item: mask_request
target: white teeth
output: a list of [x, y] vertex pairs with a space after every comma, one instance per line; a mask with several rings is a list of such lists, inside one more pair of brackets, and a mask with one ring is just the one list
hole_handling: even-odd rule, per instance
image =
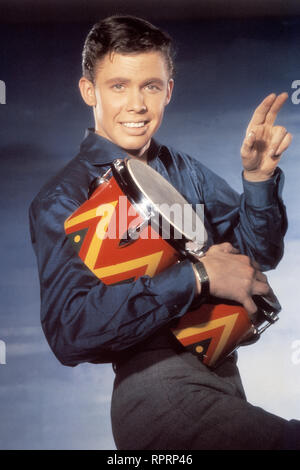
[[146, 124], [145, 123], [144, 121], [142, 122], [123, 122], [122, 124], [126, 127], [136, 127], [134, 128], [142, 127]]

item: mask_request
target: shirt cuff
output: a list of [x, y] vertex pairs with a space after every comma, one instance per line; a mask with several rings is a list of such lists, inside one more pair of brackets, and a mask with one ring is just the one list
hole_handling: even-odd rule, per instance
[[244, 194], [247, 205], [254, 207], [260, 208], [264, 208], [273, 205], [278, 199], [279, 193], [278, 188], [283, 186], [283, 175], [282, 171], [277, 167], [273, 176], [269, 179], [265, 181], [257, 182], [247, 181], [242, 175], [243, 181]]
[[196, 294], [196, 283], [195, 276], [192, 264], [188, 259], [173, 265], [169, 268], [153, 277], [152, 282], [153, 290], [158, 297], [159, 303], [165, 306], [169, 311], [171, 318], [180, 317], [186, 313]]

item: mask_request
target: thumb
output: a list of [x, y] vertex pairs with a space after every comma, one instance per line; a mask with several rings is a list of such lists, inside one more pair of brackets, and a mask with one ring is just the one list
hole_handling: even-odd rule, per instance
[[233, 245], [228, 242], [225, 242], [218, 245], [217, 245], [222, 252], [227, 253], [238, 254], [239, 252], [240, 251], [233, 246]]
[[248, 131], [250, 132], [247, 131], [247, 133], [242, 145], [241, 152], [241, 154], [245, 156], [249, 153], [253, 146], [256, 140], [256, 135], [254, 131], [252, 130]]

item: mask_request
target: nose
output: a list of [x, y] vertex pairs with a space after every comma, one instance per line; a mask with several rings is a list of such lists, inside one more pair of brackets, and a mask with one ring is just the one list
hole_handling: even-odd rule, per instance
[[130, 90], [129, 94], [128, 95], [127, 106], [127, 110], [128, 112], [145, 113], [147, 110], [147, 108], [142, 90], [134, 88], [134, 89]]

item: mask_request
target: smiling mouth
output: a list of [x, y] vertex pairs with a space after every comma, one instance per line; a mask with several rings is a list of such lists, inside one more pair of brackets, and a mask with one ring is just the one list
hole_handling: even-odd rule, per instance
[[129, 128], [140, 128], [145, 126], [150, 121], [141, 121], [137, 122], [123, 122], [121, 123], [124, 127]]

